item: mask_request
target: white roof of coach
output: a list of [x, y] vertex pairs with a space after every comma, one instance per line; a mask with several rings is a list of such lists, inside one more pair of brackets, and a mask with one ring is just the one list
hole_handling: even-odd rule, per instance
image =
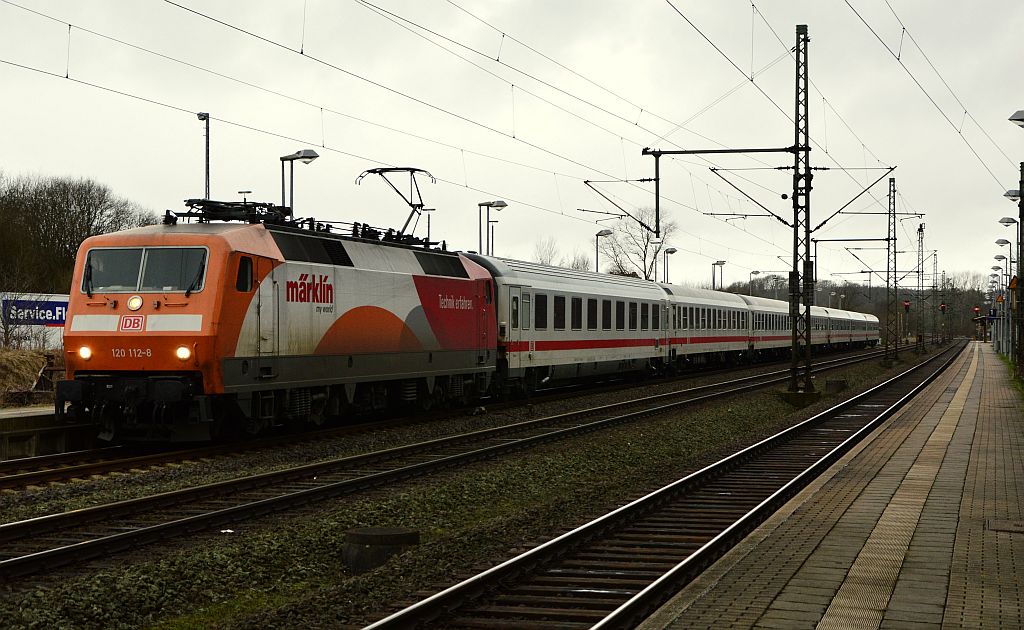
[[750, 296], [740, 295], [739, 297], [750, 306], [752, 310], [767, 312], [778, 312], [789, 313], [789, 302], [756, 296]]
[[740, 296], [736, 294], [671, 284], [659, 284], [663, 289], [670, 293], [669, 299], [674, 302], [680, 302], [688, 304], [696, 304], [745, 308], [746, 304]]
[[504, 284], [528, 286], [536, 289], [555, 292], [559, 291], [583, 294], [602, 295], [649, 300], [660, 300], [666, 297], [660, 286], [652, 282], [637, 278], [577, 270], [512, 259], [490, 257], [476, 254], [464, 254], [469, 258], [492, 270], [498, 281]]

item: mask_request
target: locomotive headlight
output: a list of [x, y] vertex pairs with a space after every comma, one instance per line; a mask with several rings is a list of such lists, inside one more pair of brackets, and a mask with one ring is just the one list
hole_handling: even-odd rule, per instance
[[142, 306], [144, 302], [143, 298], [137, 295], [129, 298], [127, 302], [127, 308], [131, 311], [135, 311], [139, 310]]
[[83, 346], [79, 348], [78, 353], [79, 357], [84, 360], [89, 360], [92, 355], [92, 350], [87, 346]]
[[191, 356], [191, 350], [186, 346], [180, 346], [176, 349], [175, 353], [178, 359], [182, 361], [188, 360]]

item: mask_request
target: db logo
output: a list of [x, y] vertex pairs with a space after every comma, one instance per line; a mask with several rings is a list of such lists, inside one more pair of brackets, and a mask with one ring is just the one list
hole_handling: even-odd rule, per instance
[[123, 315], [120, 320], [120, 331], [142, 331], [144, 327], [144, 315]]

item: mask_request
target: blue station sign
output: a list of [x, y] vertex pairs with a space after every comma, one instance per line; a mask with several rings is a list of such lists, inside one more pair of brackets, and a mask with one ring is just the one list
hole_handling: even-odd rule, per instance
[[2, 311], [1, 315], [5, 323], [19, 325], [37, 325], [55, 327], [64, 327], [68, 306], [68, 300], [63, 300], [13, 299], [2, 301]]

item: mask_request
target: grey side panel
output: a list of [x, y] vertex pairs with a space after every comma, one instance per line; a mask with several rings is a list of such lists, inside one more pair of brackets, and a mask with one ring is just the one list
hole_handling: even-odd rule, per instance
[[251, 391], [405, 379], [456, 374], [489, 373], [495, 370], [494, 352], [470, 350], [466, 351], [447, 351], [369, 354], [260, 357], [239, 357], [222, 359], [222, 367], [225, 393], [233, 393]]

